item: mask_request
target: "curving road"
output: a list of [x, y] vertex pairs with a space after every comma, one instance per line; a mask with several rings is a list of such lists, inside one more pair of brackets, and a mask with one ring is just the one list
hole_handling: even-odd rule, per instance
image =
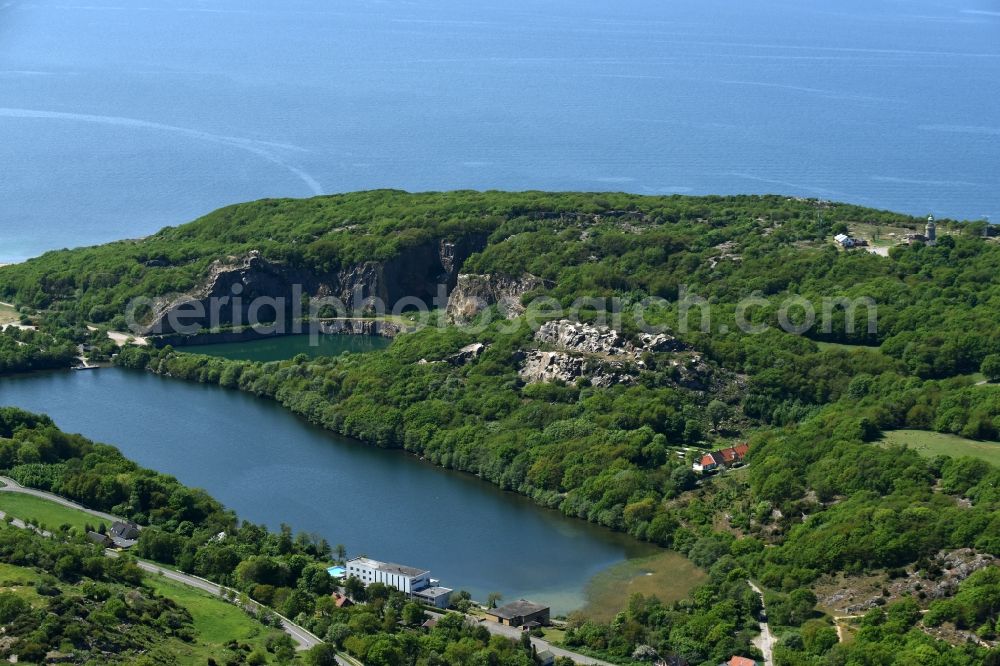
[[[235, 591], [202, 578], [170, 569], [144, 560], [135, 559], [136, 564], [146, 572], [157, 574], [174, 581], [219, 597], [224, 589], [233, 594], [239, 594]], [[94, 516], [113, 523], [124, 519], [106, 513], [90, 509], [58, 495], [37, 489], [25, 487], [9, 477], [0, 476], [0, 481], [5, 485], [0, 488], [0, 492], [11, 492], [35, 496]], [[306, 650], [324, 642], [312, 633], [272, 610], [252, 600], [248, 600], [246, 604], [248, 608], [256, 610], [265, 609], [278, 617], [281, 621], [281, 627], [296, 643], [299, 650]], [[120, 552], [106, 549], [105, 554], [109, 557], [118, 557]], [[27, 528], [24, 522], [14, 518], [13, 523], [16, 527]], [[342, 666], [355, 666], [357, 665], [341, 659]], [[46, 537], [50, 534], [43, 532]]]
[[120, 521], [124, 522], [124, 519], [102, 512], [89, 509], [61, 496], [34, 488], [24, 487], [14, 480], [8, 477], [0, 476], [0, 481], [5, 485], [0, 488], [0, 492], [11, 492], [32, 495], [61, 505], [70, 508], [87, 513], [101, 519], [112, 523]]
[[[162, 576], [168, 579], [208, 593], [214, 596], [220, 596], [224, 590], [232, 594], [240, 594], [234, 590], [217, 584], [202, 578], [167, 568], [145, 560], [135, 559], [137, 566], [147, 572]], [[307, 630], [297, 625], [287, 618], [253, 600], [247, 599], [244, 607], [249, 610], [260, 611], [265, 610], [277, 616], [281, 622], [281, 628], [297, 643], [298, 649], [303, 650], [309, 649], [323, 642], [323, 641]], [[106, 549], [105, 554], [109, 557], [118, 557], [120, 552]]]

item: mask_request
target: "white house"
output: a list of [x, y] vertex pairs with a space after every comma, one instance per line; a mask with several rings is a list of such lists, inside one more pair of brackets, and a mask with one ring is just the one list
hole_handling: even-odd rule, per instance
[[850, 248], [854, 246], [855, 242], [851, 237], [845, 234], [839, 234], [834, 237], [834, 240], [842, 246], [846, 248]]
[[451, 589], [438, 586], [438, 581], [431, 578], [429, 571], [397, 564], [384, 562], [365, 557], [359, 557], [346, 562], [346, 576], [357, 578], [367, 586], [377, 582], [399, 590], [412, 598], [439, 608], [447, 608], [450, 599]]

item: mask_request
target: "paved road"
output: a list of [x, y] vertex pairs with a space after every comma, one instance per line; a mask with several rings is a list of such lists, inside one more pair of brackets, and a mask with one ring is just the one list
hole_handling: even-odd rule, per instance
[[111, 523], [118, 521], [123, 521], [124, 519], [102, 512], [89, 509], [63, 497], [44, 491], [23, 486], [11, 478], [0, 476], [0, 482], [6, 485], [0, 488], [0, 492], [12, 492], [31, 495], [54, 502], [63, 506], [84, 512]]
[[[775, 641], [774, 637], [769, 628], [767, 621], [762, 619], [760, 622], [760, 635], [753, 640], [754, 645], [760, 649], [763, 655], [765, 666], [773, 666], [773, 646]], [[762, 618], [766, 618], [766, 610], [764, 606], [764, 596], [762, 590], [751, 581], [747, 580], [749, 586], [759, 595], [762, 606]]]
[[[187, 574], [174, 570], [143, 560], [136, 560], [136, 564], [146, 572], [161, 575], [168, 579], [208, 593], [214, 596], [220, 596], [225, 589], [231, 594], [239, 594], [233, 590], [199, 577]], [[266, 610], [277, 616], [282, 621], [282, 629], [293, 638], [301, 650], [309, 649], [323, 641], [307, 630], [295, 624], [285, 617], [271, 610], [252, 600], [248, 599], [245, 604], [249, 609], [257, 611]], [[106, 549], [106, 555], [110, 557], [119, 557], [119, 552]]]
[[[14, 480], [0, 475], [0, 482], [5, 483], [0, 492], [13, 492], [36, 496], [70, 508], [84, 512], [107, 521], [114, 522], [122, 519], [106, 513], [89, 509], [58, 495], [35, 489], [22, 486]], [[169, 579], [217, 596], [221, 594], [223, 587], [210, 581], [170, 569], [142, 560], [136, 560], [137, 565], [146, 572], [162, 575]], [[270, 609], [266, 609], [278, 616], [282, 623], [282, 628], [297, 644], [299, 650], [309, 649], [323, 641], [310, 632]], [[259, 610], [263, 606], [249, 599], [246, 604], [251, 608]], [[118, 557], [120, 552], [106, 549], [105, 554], [110, 557]], [[14, 518], [13, 525], [22, 528], [28, 527], [20, 520]], [[342, 666], [354, 666], [356, 665], [341, 659]], [[51, 536], [46, 532], [41, 532], [46, 536]], [[236, 592], [230, 589], [231, 594]], [[0, 518], [4, 513], [0, 512]]]

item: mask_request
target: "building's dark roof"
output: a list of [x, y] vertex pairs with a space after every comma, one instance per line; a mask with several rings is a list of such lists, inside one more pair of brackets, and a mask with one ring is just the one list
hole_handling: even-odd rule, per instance
[[111, 536], [126, 540], [136, 540], [139, 535], [139, 531], [138, 527], [135, 523], [127, 522], [119, 522], [117, 521], [113, 523], [111, 530]]
[[107, 536], [94, 531], [89, 531], [87, 534], [88, 539], [97, 544], [102, 545], [107, 545], [111, 543], [111, 539]]
[[521, 599], [501, 607], [487, 611], [487, 614], [504, 619], [512, 619], [520, 617], [524, 617], [544, 611], [548, 611], [549, 607]]
[[355, 564], [377, 570], [386, 573], [400, 575], [412, 578], [428, 573], [430, 571], [413, 567], [375, 560], [369, 558], [361, 557], [350, 561], [346, 564]]

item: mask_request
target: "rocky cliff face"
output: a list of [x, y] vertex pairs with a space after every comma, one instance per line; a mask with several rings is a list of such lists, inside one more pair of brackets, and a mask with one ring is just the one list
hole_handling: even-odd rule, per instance
[[343, 306], [339, 316], [353, 316], [381, 308], [385, 313], [404, 305], [403, 299], [418, 299], [430, 308], [445, 306], [444, 300], [458, 283], [458, 271], [471, 254], [485, 247], [486, 236], [472, 235], [453, 241], [435, 240], [408, 248], [386, 262], [362, 262], [331, 273], [316, 273], [269, 260], [256, 251], [212, 265], [202, 286], [190, 293], [155, 303], [142, 333], [148, 335], [171, 334], [189, 332], [186, 327], [206, 328], [245, 325], [252, 320], [267, 321], [280, 309], [279, 318], [296, 318], [309, 314], [297, 308], [303, 296], [335, 298]]
[[517, 278], [499, 275], [461, 274], [457, 277], [456, 286], [449, 296], [447, 308], [448, 318], [455, 323], [468, 322], [485, 309], [493, 305], [498, 305], [502, 315], [509, 319], [519, 316], [525, 311], [521, 303], [521, 296], [543, 284], [536, 276], [526, 275]]
[[343, 319], [339, 320], [327, 320], [319, 323], [320, 333], [328, 335], [361, 335], [391, 338], [403, 332], [403, 327], [396, 323], [388, 321], [356, 319]]

